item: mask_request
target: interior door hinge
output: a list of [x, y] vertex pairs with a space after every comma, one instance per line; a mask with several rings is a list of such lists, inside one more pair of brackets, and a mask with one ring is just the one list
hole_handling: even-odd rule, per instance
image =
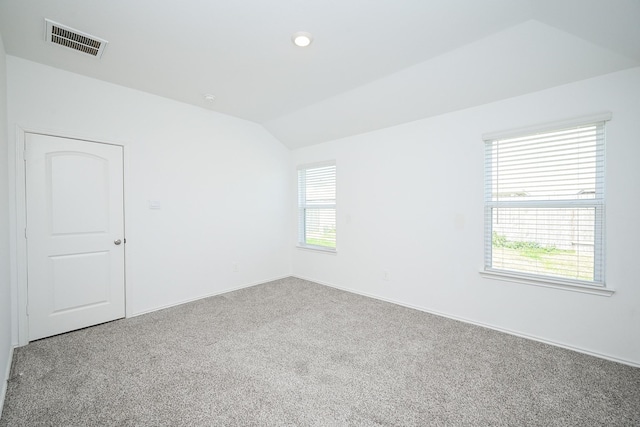
[[25, 227], [24, 232], [24, 236], [26, 240], [27, 238], [27, 228]]

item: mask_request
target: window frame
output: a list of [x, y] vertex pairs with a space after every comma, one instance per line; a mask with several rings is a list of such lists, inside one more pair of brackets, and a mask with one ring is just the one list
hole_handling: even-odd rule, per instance
[[[338, 243], [337, 236], [338, 232], [337, 227], [337, 168], [335, 159], [327, 161], [304, 164], [297, 166], [296, 171], [296, 183], [297, 189], [296, 193], [297, 201], [297, 222], [298, 226], [297, 235], [297, 242], [296, 246], [300, 249], [322, 252], [332, 254], [337, 253]], [[301, 186], [301, 179], [300, 172], [315, 169], [330, 167], [334, 166], [335, 194], [335, 198], [332, 203], [321, 205], [312, 205], [310, 206], [303, 202], [303, 194], [306, 195], [306, 182], [304, 189]], [[305, 243], [307, 239], [306, 232], [306, 210], [312, 207], [315, 209], [322, 209], [333, 210], [335, 219], [334, 225], [336, 232], [335, 247], [330, 247]]]
[[[606, 240], [605, 221], [606, 202], [604, 184], [605, 180], [606, 160], [602, 160], [601, 174], [597, 175], [600, 180], [602, 191], [601, 198], [585, 201], [553, 201], [517, 202], [493, 202], [491, 186], [486, 181], [491, 175], [491, 166], [487, 160], [488, 156], [487, 152], [488, 148], [494, 141], [529, 136], [534, 134], [552, 132], [574, 127], [601, 124], [605, 126], [612, 116], [610, 112], [604, 112], [598, 114], [567, 120], [504, 131], [483, 134], [482, 138], [485, 145], [484, 154], [484, 229], [483, 233], [484, 243], [484, 266], [480, 273], [482, 277], [499, 280], [586, 293], [605, 296], [610, 296], [615, 292], [607, 283], [605, 279], [605, 244]], [[581, 280], [534, 273], [496, 268], [492, 266], [492, 238], [493, 227], [492, 210], [498, 205], [505, 207], [527, 207], [535, 209], [566, 207], [593, 207], [595, 211], [595, 234], [594, 243], [600, 250], [594, 250], [594, 264], [601, 257], [600, 270], [593, 281]], [[603, 136], [603, 155], [606, 155], [606, 136]]]

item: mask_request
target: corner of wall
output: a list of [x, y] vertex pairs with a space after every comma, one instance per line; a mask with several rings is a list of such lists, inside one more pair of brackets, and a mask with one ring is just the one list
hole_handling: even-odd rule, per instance
[[6, 55], [1, 35], [0, 36], [0, 166], [0, 171], [4, 171], [0, 176], [0, 414], [2, 410], [11, 362], [12, 348], [11, 329], [12, 323], [10, 290], [9, 233], [9, 195], [8, 156], [7, 82]]

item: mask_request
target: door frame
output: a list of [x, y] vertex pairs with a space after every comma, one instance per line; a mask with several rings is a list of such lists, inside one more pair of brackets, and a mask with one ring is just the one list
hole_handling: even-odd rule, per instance
[[[28, 302], [28, 276], [26, 226], [27, 222], [26, 197], [26, 183], [25, 150], [27, 134], [34, 134], [78, 140], [85, 142], [112, 145], [122, 147], [123, 163], [123, 205], [124, 239], [126, 239], [126, 234], [127, 214], [126, 216], [128, 177], [128, 150], [125, 144], [72, 134], [65, 132], [28, 128], [24, 128], [18, 125], [16, 129], [15, 146], [15, 203], [16, 224], [15, 229], [15, 263], [16, 273], [15, 277], [17, 290], [16, 295], [13, 299], [14, 305], [13, 319], [17, 321], [17, 327], [12, 329], [17, 330], [18, 346], [29, 344], [29, 327], [27, 306]], [[127, 252], [125, 244], [124, 256], [125, 318], [130, 317], [129, 301], [129, 288], [127, 284]]]

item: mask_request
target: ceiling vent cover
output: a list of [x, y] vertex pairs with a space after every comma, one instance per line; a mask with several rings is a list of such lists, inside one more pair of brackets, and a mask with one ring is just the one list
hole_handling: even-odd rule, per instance
[[56, 44], [99, 58], [101, 57], [108, 42], [102, 39], [82, 32], [50, 20], [45, 18], [45, 42]]

